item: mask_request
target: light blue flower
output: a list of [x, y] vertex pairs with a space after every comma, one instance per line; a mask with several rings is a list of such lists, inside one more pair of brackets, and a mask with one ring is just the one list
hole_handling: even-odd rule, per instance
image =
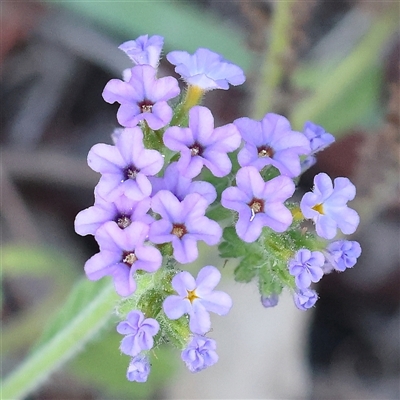
[[314, 220], [317, 234], [326, 239], [331, 239], [335, 237], [338, 228], [345, 234], [353, 234], [359, 225], [359, 217], [356, 211], [347, 206], [347, 202], [351, 200], [355, 197], [356, 191], [355, 187], [348, 178], [340, 177], [335, 179], [333, 185], [331, 179], [326, 173], [320, 173], [314, 177], [314, 186], [313, 191], [305, 194], [300, 203], [301, 210], [305, 218]]
[[199, 336], [195, 335], [191, 340], [181, 354], [181, 357], [184, 362], [189, 370], [194, 373], [198, 372], [214, 364], [218, 361], [218, 356], [216, 352], [216, 344], [215, 340], [203, 336]]
[[172, 280], [172, 286], [178, 294], [169, 296], [164, 300], [163, 309], [168, 318], [175, 320], [179, 318], [184, 314], [188, 314], [190, 319], [189, 324], [190, 329], [193, 333], [204, 334], [210, 330], [211, 326], [209, 311], [221, 315], [226, 315], [229, 311], [232, 305], [232, 300], [229, 295], [224, 292], [218, 291], [214, 291], [214, 289], [221, 279], [221, 275], [217, 268], [213, 266], [205, 266], [199, 271], [196, 281], [189, 272], [184, 271], [177, 274]]

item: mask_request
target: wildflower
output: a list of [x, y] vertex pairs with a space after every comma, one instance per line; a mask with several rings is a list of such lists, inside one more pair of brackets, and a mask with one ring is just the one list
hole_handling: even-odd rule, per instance
[[233, 122], [238, 128], [241, 135], [245, 142], [245, 145], [238, 154], [238, 161], [241, 167], [252, 166], [256, 167], [259, 171], [269, 164], [276, 167], [282, 174], [293, 178], [298, 176], [301, 172], [300, 155], [306, 155], [310, 153], [310, 147], [309, 140], [302, 133], [293, 131], [288, 120], [284, 117], [273, 113], [269, 113], [260, 121], [256, 121], [246, 117], [240, 118]]
[[183, 314], [188, 314], [190, 318], [189, 325], [191, 332], [199, 334], [203, 334], [209, 331], [211, 326], [210, 317], [208, 311], [214, 312], [219, 315], [224, 315], [228, 313], [232, 305], [232, 301], [229, 295], [223, 292], [213, 290], [220, 281], [221, 275], [217, 268], [213, 266], [205, 266], [199, 271], [196, 281], [189, 272], [184, 271], [177, 274], [172, 280], [172, 286], [178, 294], [169, 296], [164, 300], [163, 309], [168, 318], [174, 320], [180, 318]]
[[199, 336], [195, 335], [191, 340], [181, 354], [181, 357], [184, 362], [189, 370], [194, 373], [198, 372], [214, 364], [218, 361], [218, 356], [216, 352], [216, 343], [214, 339], [208, 338], [204, 336]]
[[262, 295], [261, 297], [261, 301], [262, 305], [266, 308], [274, 307], [278, 304], [279, 298], [280, 297], [276, 294], [271, 294], [270, 296], [266, 296]]
[[134, 279], [134, 275], [137, 270], [143, 270], [149, 272], [154, 272], [161, 266], [162, 260], [162, 256], [158, 249], [143, 244], [148, 234], [149, 226], [140, 221], [133, 221], [127, 228], [122, 230], [113, 222], [107, 222], [101, 227], [96, 232], [95, 238], [99, 244], [100, 252], [91, 257], [86, 263], [84, 268], [87, 276], [90, 280], [98, 280], [105, 276], [113, 276], [114, 284], [117, 293], [122, 296], [129, 296], [136, 290], [136, 283]]
[[167, 54], [167, 60], [172, 64], [176, 66], [175, 71], [190, 85], [199, 87], [203, 90], [223, 89], [227, 90], [230, 84], [235, 86], [244, 83], [245, 77], [242, 69], [226, 60], [221, 55], [204, 48], [200, 48], [192, 55], [184, 51], [174, 51]]
[[241, 138], [237, 128], [232, 124], [228, 124], [214, 129], [214, 119], [210, 110], [201, 106], [195, 106], [189, 110], [189, 128], [183, 128], [174, 126], [167, 129], [163, 139], [165, 144], [169, 149], [180, 152], [180, 158], [177, 164], [177, 167], [181, 174], [188, 178], [192, 178], [200, 174], [203, 164], [212, 172], [214, 176], [221, 177], [225, 176], [231, 171], [232, 165], [227, 153], [235, 150], [240, 146]]
[[325, 260], [324, 256], [321, 252], [317, 251], [311, 251], [307, 249], [301, 249], [297, 251], [293, 259], [289, 260], [289, 271], [291, 275], [295, 276], [295, 282], [298, 288], [303, 289], [308, 288], [312, 282], [318, 282], [322, 278], [323, 274], [322, 266], [324, 265]]
[[327, 248], [327, 258], [330, 263], [334, 269], [341, 272], [348, 268], [352, 268], [356, 263], [358, 258], [361, 254], [361, 248], [359, 243], [355, 241], [341, 240], [330, 243]]
[[98, 228], [108, 221], [114, 221], [121, 229], [125, 229], [127, 227], [134, 221], [141, 221], [149, 225], [153, 222], [153, 218], [147, 214], [150, 208], [150, 197], [147, 197], [140, 201], [135, 201], [128, 198], [123, 194], [112, 203], [95, 194], [95, 204], [88, 208], [79, 212], [75, 219], [75, 231], [79, 234], [83, 236], [90, 234], [94, 235]]
[[117, 79], [112, 79], [106, 85], [103, 91], [103, 97], [106, 102], [111, 103], [117, 102], [121, 104], [117, 113], [117, 119], [120, 124], [125, 127], [135, 127], [140, 121], [145, 120], [151, 129], [157, 130], [167, 125], [172, 119], [173, 112], [167, 101], [177, 96], [180, 91], [177, 80], [172, 77], [156, 78], [156, 69], [149, 65], [137, 65], [131, 69], [129, 79], [127, 82]]
[[113, 201], [124, 193], [130, 199], [138, 201], [150, 196], [152, 189], [147, 176], [156, 174], [161, 170], [164, 160], [159, 151], [146, 149], [143, 144], [143, 134], [140, 128], [136, 127], [124, 130], [119, 137], [115, 146], [100, 143], [93, 146], [89, 152], [88, 157], [88, 164], [93, 170], [102, 174], [102, 176], [96, 188], [98, 195], [109, 201]]
[[216, 190], [211, 183], [202, 181], [192, 181], [192, 179], [184, 177], [178, 170], [176, 162], [172, 162], [166, 169], [162, 178], [156, 177], [151, 177], [150, 180], [153, 189], [152, 196], [161, 190], [167, 190], [171, 192], [181, 201], [190, 193], [198, 193], [210, 204], [214, 202], [217, 196]]
[[318, 300], [318, 296], [317, 294], [314, 290], [307, 288], [303, 289], [300, 289], [294, 293], [293, 298], [295, 304], [297, 308], [304, 311], [314, 306], [317, 300]]
[[128, 313], [126, 321], [120, 322], [117, 326], [117, 332], [126, 336], [122, 339], [120, 347], [121, 352], [127, 355], [134, 356], [138, 355], [143, 350], [148, 350], [152, 348], [154, 344], [153, 336], [157, 334], [160, 328], [159, 324], [154, 318], [145, 318], [142, 312], [138, 310], [134, 310]]
[[309, 121], [307, 121], [304, 126], [303, 131], [304, 135], [309, 139], [310, 143], [311, 150], [311, 154], [314, 154], [324, 149], [334, 142], [335, 140], [334, 136], [326, 132], [324, 128], [320, 126]]
[[292, 180], [286, 176], [279, 176], [266, 182], [262, 178], [256, 168], [252, 166], [240, 168], [237, 174], [236, 179], [237, 187], [229, 187], [222, 192], [221, 203], [225, 208], [233, 209], [239, 213], [239, 218], [236, 224], [236, 232], [241, 239], [246, 242], [253, 242], [258, 239], [265, 225], [278, 232], [283, 232], [292, 224], [292, 213], [283, 205], [284, 201], [291, 197], [295, 190], [295, 186]]
[[150, 364], [147, 356], [141, 355], [132, 358], [127, 371], [127, 379], [130, 381], [134, 381], [143, 383], [147, 381], [150, 370]]
[[157, 68], [159, 61], [160, 56], [163, 46], [164, 42], [164, 38], [158, 35], [154, 35], [150, 37], [150, 39], [148, 35], [141, 35], [136, 40], [132, 40], [122, 43], [118, 48], [126, 53], [135, 64], [140, 65], [146, 64], [150, 65], [155, 68]]
[[218, 243], [222, 235], [222, 230], [218, 223], [206, 217], [205, 212], [209, 202], [197, 193], [189, 194], [180, 202], [174, 194], [166, 190], [160, 190], [152, 199], [152, 210], [161, 215], [161, 219], [154, 222], [151, 226], [149, 236], [151, 241], [158, 244], [172, 242], [173, 251], [173, 255], [176, 260], [181, 263], [189, 263], [194, 261], [198, 256], [197, 241], [202, 240], [209, 245], [214, 245]]
[[305, 218], [314, 220], [317, 234], [326, 239], [331, 239], [335, 237], [338, 228], [345, 234], [351, 234], [355, 232], [359, 223], [359, 217], [356, 211], [347, 206], [347, 202], [351, 200], [355, 197], [356, 191], [355, 187], [348, 178], [341, 177], [334, 179], [334, 185], [332, 185], [332, 181], [328, 175], [324, 173], [320, 173], [314, 177], [314, 190], [305, 194], [300, 203], [301, 210]]

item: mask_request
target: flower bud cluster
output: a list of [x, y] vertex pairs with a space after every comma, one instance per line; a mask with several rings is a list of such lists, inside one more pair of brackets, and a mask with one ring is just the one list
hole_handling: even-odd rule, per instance
[[[85, 263], [85, 273], [91, 281], [110, 276], [121, 299], [116, 311], [121, 320], [116, 329], [123, 336], [119, 350], [132, 358], [127, 373], [128, 380], [145, 382], [150, 372], [149, 351], [168, 341], [182, 350], [181, 357], [191, 372], [197, 372], [217, 362], [216, 342], [207, 336], [211, 329], [210, 312], [226, 315], [233, 305], [229, 294], [214, 290], [221, 278], [219, 270], [211, 265], [201, 268], [196, 279], [179, 265], [193, 263], [198, 257], [197, 241], [202, 241], [211, 246], [220, 244], [221, 257], [234, 257], [242, 260], [235, 271], [235, 280], [248, 282], [257, 276], [264, 306], [275, 306], [282, 288], [287, 287], [294, 293], [294, 303], [301, 309], [311, 308], [318, 296], [309, 286], [333, 269], [340, 271], [353, 266], [361, 251], [359, 243], [342, 240], [328, 244], [327, 240], [335, 238], [337, 227], [345, 234], [352, 234], [358, 226], [358, 215], [346, 205], [355, 196], [355, 188], [347, 178], [337, 178], [333, 184], [326, 174], [316, 175], [314, 191], [305, 194], [299, 205], [290, 202], [298, 176], [314, 162], [316, 153], [334, 141], [333, 136], [309, 121], [302, 132], [293, 131], [288, 120], [283, 116], [269, 113], [260, 122], [245, 117], [216, 128], [211, 110], [198, 104], [207, 91], [241, 84], [246, 80], [242, 70], [210, 50], [201, 48], [192, 55], [182, 51], [172, 51], [166, 57], [188, 86], [182, 94], [177, 81], [174, 77], [157, 77], [159, 61], [163, 45], [163, 37], [146, 35], [120, 45], [120, 49], [128, 55], [135, 65], [124, 72], [122, 79], [113, 79], [106, 84], [102, 95], [105, 101], [120, 104], [116, 118], [122, 127], [115, 130], [112, 145], [100, 143], [93, 146], [88, 155], [88, 166], [102, 175], [95, 189], [95, 204], [77, 214], [74, 230], [81, 235], [94, 235], [100, 250]], [[307, 218], [315, 223], [317, 235], [305, 231], [301, 224]], [[224, 219], [225, 227], [224, 231], [218, 222]]]

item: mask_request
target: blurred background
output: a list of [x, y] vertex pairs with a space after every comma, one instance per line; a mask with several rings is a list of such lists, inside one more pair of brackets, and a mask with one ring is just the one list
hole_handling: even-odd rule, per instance
[[[100, 177], [86, 165], [86, 156], [91, 146], [98, 142], [111, 143], [110, 135], [116, 126], [116, 106], [105, 103], [100, 95], [108, 80], [117, 76], [132, 63], [116, 46], [145, 33], [165, 36], [164, 55], [172, 50], [194, 51], [205, 46], [244, 68], [247, 78], [246, 84], [228, 91], [217, 90], [207, 94], [203, 103], [213, 111], [217, 127], [244, 115], [260, 119], [266, 112], [277, 112], [287, 116], [298, 131], [307, 119], [314, 121], [336, 136], [337, 142], [319, 155], [318, 163], [301, 178], [300, 189], [309, 191], [315, 174], [325, 170], [331, 177], [348, 176], [357, 187], [357, 198], [349, 205], [360, 213], [362, 223], [352, 239], [360, 242], [364, 252], [353, 270], [327, 275], [317, 287], [320, 297], [314, 309], [306, 313], [296, 310], [288, 293], [274, 310], [261, 307], [257, 287], [232, 282], [234, 262], [227, 262], [222, 289], [231, 293], [235, 304], [229, 316], [213, 319], [213, 336], [218, 342], [219, 363], [203, 372], [192, 376], [181, 363], [178, 351], [168, 349], [158, 352], [148, 384], [129, 383], [124, 377], [129, 358], [118, 353], [119, 337], [111, 326], [26, 399], [203, 399], [207, 398], [278, 399], [400, 399], [400, 358], [399, 171], [400, 139], [399, 124], [400, 54], [399, 26], [400, 2], [325, 0], [283, 2], [195, 0], [191, 1], [21, 2], [1, 1], [0, 97], [1, 114], [1, 200], [0, 205], [2, 284], [2, 374], [6, 376], [22, 362], [51, 319], [63, 306], [74, 283], [82, 277], [84, 261], [99, 250], [93, 238], [76, 236], [73, 229], [75, 214], [93, 204], [93, 189]], [[164, 59], [160, 66], [159, 76], [177, 75]], [[213, 256], [207, 255], [190, 268], [195, 271]]]

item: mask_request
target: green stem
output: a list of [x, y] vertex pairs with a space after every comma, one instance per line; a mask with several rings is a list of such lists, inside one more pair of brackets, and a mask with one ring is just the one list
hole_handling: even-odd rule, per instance
[[291, 35], [291, 27], [292, 17], [291, 8], [294, 1], [278, 1], [274, 3], [275, 7], [271, 26], [269, 46], [264, 58], [263, 64], [260, 70], [260, 77], [255, 91], [254, 104], [252, 112], [252, 118], [259, 119], [263, 117], [266, 112], [272, 111], [274, 105], [273, 102], [276, 94], [276, 90], [281, 83], [284, 73], [284, 69], [282, 64], [285, 54], [290, 47]]
[[112, 285], [110, 284], [101, 290], [89, 306], [77, 315], [66, 328], [60, 331], [49, 341], [32, 353], [3, 383], [1, 397], [3, 399], [23, 399], [27, 395], [39, 387], [49, 376], [63, 364], [82, 349], [85, 344], [98, 333], [101, 328], [109, 321], [112, 315], [112, 311], [118, 298]]

